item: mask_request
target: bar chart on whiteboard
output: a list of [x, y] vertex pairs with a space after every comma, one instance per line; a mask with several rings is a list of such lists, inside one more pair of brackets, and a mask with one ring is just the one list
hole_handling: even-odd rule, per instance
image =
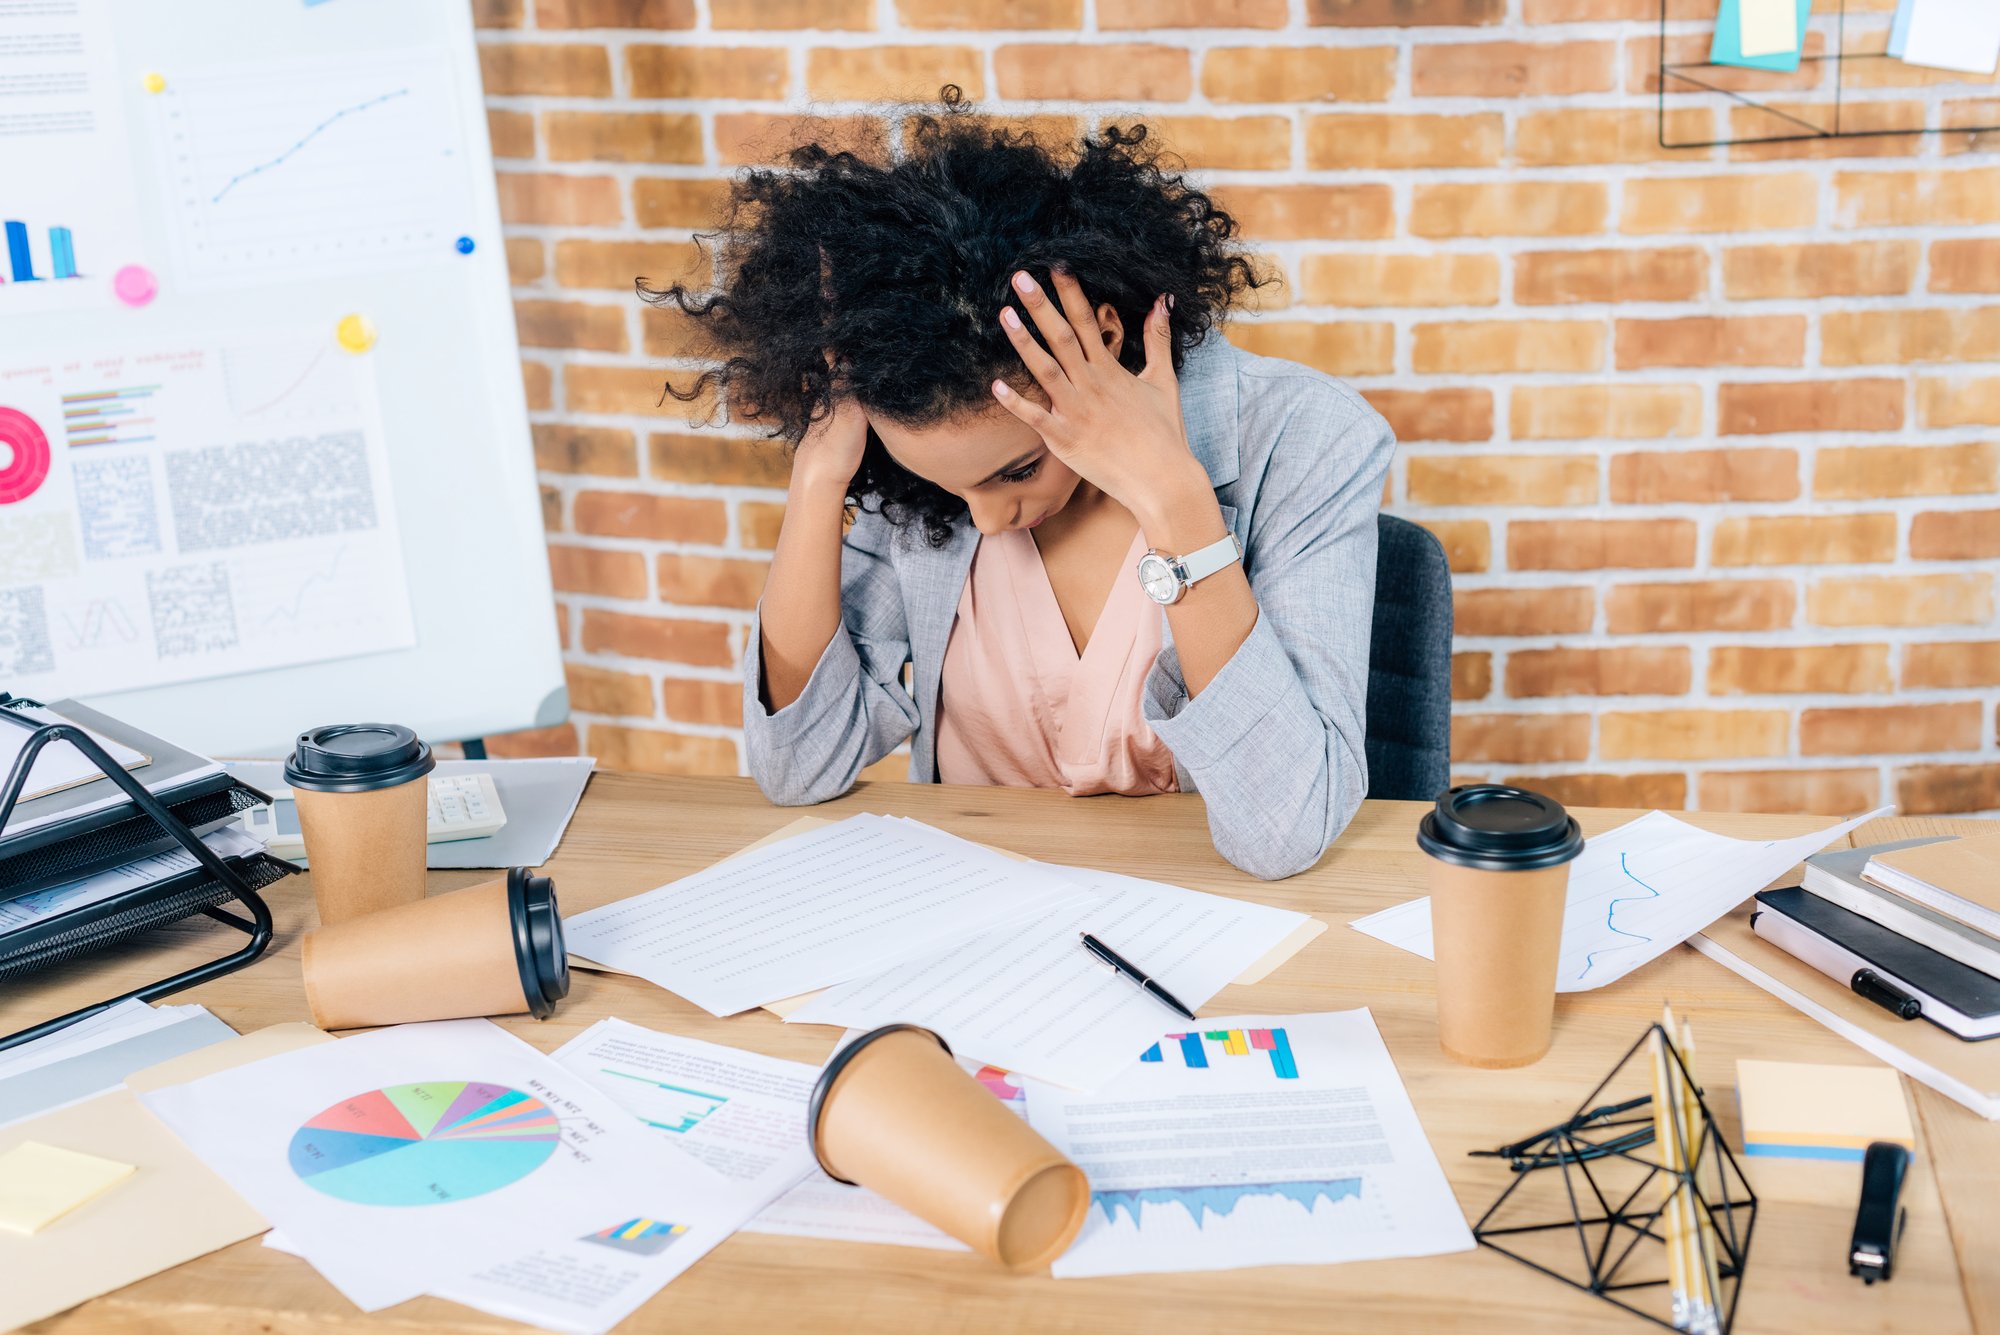
[[406, 647], [414, 642], [406, 575], [368, 359], [344, 353], [325, 329], [279, 328], [201, 342], [0, 366], [0, 510], [0, 678], [17, 691], [82, 694], [135, 688]]

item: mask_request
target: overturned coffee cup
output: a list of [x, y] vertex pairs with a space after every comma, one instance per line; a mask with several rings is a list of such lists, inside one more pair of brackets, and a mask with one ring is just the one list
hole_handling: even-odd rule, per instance
[[553, 882], [514, 867], [506, 877], [314, 930], [303, 939], [302, 961], [307, 999], [314, 1023], [325, 1030], [443, 1019], [522, 1014], [548, 1018], [571, 985]]
[[912, 1024], [891, 1024], [862, 1035], [835, 1053], [817, 1080], [808, 1105], [808, 1137], [819, 1165], [838, 1182], [868, 1187], [1008, 1268], [1027, 1269], [1047, 1264], [1065, 1251], [1084, 1224], [1090, 1201], [1088, 1182], [1079, 1168], [958, 1065], [941, 1036]]

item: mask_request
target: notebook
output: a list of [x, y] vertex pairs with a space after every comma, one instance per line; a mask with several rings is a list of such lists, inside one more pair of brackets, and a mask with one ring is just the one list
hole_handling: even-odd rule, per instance
[[1937, 836], [1820, 853], [1806, 859], [1803, 889], [1983, 973], [2000, 976], [2000, 940], [1933, 909], [1890, 892], [1864, 879], [1861, 873], [1872, 858], [1889, 852], [1951, 841], [1951, 836]]
[[1864, 879], [1987, 935], [2000, 938], [2000, 830], [1992, 834], [1956, 839], [1886, 852], [1871, 857], [1861, 873]]

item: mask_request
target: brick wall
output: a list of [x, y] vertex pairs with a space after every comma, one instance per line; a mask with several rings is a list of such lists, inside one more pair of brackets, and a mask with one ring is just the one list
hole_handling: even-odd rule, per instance
[[[635, 302], [631, 279], [697, 272], [691, 243], [733, 166], [766, 159], [799, 128], [877, 150], [897, 132], [875, 100], [958, 83], [1002, 112], [1062, 130], [1140, 114], [1201, 169], [1288, 284], [1231, 329], [1238, 343], [1349, 377], [1391, 419], [1401, 439], [1388, 505], [1443, 537], [1458, 579], [1456, 769], [1465, 776], [1519, 776], [1577, 802], [1849, 812], [1890, 800], [1913, 812], [2000, 809], [2000, 626], [2000, 184], [1999, 135], [1947, 134], [1667, 152], [1656, 144], [1656, 0], [475, 0], [575, 723], [496, 744], [515, 753], [585, 747], [613, 768], [737, 772], [737, 662], [780, 519], [785, 464], [775, 448], [730, 430], [694, 430], [658, 398], [663, 366], [698, 353], [684, 328]], [[1850, 75], [1849, 124], [2000, 122], [2000, 88], [1881, 63]], [[1744, 131], [1756, 114], [1675, 99], [1671, 131], [1681, 140]], [[1849, 0], [1849, 44], [1878, 43], [1893, 0]], [[1705, 24], [1675, 24], [1677, 58], [1699, 58]], [[1807, 101], [1820, 66], [1775, 81]]]

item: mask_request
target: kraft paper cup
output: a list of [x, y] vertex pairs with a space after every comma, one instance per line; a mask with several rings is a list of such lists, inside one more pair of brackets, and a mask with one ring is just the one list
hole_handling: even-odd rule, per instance
[[507, 877], [314, 930], [303, 938], [302, 963], [307, 999], [314, 1023], [322, 1029], [343, 1029], [442, 1019], [524, 1014], [546, 1019], [569, 988], [569, 975], [552, 883], [516, 867]]
[[390, 788], [364, 792], [325, 792], [299, 788], [293, 790], [310, 868], [311, 884], [322, 924], [337, 924], [424, 899], [426, 889], [428, 786], [421, 778]]
[[941, 1037], [915, 1025], [888, 1025], [865, 1034], [834, 1055], [816, 1083], [808, 1110], [808, 1135], [821, 1168], [838, 1181], [866, 1186], [1010, 1269], [1031, 1269], [1047, 1264], [1065, 1251], [1085, 1222], [1091, 1194], [1083, 1172], [957, 1065]]
[[1584, 842], [1577, 824], [1554, 799], [1508, 785], [1478, 784], [1453, 788], [1440, 795], [1420, 825], [1417, 843], [1428, 856], [1440, 1046], [1451, 1059], [1476, 1067], [1505, 1068], [1528, 1065], [1540, 1059], [1551, 1047], [1553, 1011], [1570, 861], [1580, 853]]

